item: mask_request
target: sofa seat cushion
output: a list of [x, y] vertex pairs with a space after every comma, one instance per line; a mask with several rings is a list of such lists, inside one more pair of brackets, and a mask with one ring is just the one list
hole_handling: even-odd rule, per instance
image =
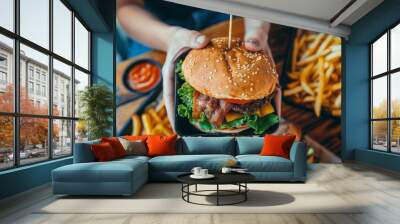
[[205, 154], [201, 155], [183, 155], [165, 156], [161, 156], [155, 157], [149, 160], [149, 170], [153, 172], [157, 171], [168, 172], [190, 172], [193, 167], [200, 167], [208, 169], [211, 171], [218, 171], [226, 164], [228, 160], [236, 160], [233, 156], [229, 155], [217, 154]]
[[[147, 165], [146, 161], [138, 159], [120, 159], [122, 160], [117, 160], [105, 162], [100, 162], [80, 163], [72, 164], [57, 168], [52, 172], [53, 176], [53, 181], [60, 182], [132, 182], [132, 177], [141, 172], [147, 172]], [[147, 174], [142, 174], [147, 176]]]
[[239, 165], [243, 168], [247, 168], [249, 172], [292, 172], [293, 170], [293, 165], [292, 161], [289, 160], [282, 157], [272, 156], [249, 155], [240, 155], [236, 156], [237, 161], [238, 159]]

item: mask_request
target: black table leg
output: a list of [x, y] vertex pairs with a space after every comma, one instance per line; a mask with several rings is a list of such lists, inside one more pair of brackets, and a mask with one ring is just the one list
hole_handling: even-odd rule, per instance
[[217, 184], [217, 206], [219, 206], [219, 184]]
[[195, 184], [195, 192], [197, 192], [198, 191], [197, 184]]
[[247, 191], [248, 193], [247, 185], [247, 181], [245, 184], [245, 200], [243, 201], [247, 201]]

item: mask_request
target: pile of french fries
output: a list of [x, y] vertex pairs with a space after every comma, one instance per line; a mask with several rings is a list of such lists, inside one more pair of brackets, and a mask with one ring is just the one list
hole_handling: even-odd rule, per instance
[[173, 133], [170, 122], [167, 117], [165, 105], [163, 103], [157, 110], [156, 107], [151, 107], [147, 108], [145, 112], [140, 115], [134, 114], [132, 117], [133, 128], [132, 129], [132, 135], [138, 136], [139, 135], [172, 135]]
[[334, 116], [341, 116], [341, 38], [330, 35], [299, 30], [296, 35], [292, 53], [291, 70], [288, 74], [290, 81], [287, 85], [284, 91], [284, 96], [289, 97], [296, 103], [305, 105], [313, 108], [316, 116], [319, 117], [322, 109]]

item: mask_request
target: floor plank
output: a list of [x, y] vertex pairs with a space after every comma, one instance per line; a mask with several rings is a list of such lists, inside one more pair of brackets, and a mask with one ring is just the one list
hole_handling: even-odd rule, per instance
[[343, 164], [315, 164], [309, 167], [307, 183], [314, 183], [322, 186], [350, 203], [360, 203], [363, 207], [361, 213], [353, 214], [149, 214], [38, 214], [33, 212], [58, 198], [51, 194], [50, 186], [46, 185], [4, 200], [0, 201], [0, 223], [29, 224], [66, 224], [70, 223], [85, 224], [165, 224], [219, 224], [223, 223], [236, 224], [260, 224], [264, 223], [273, 224], [289, 223], [316, 224], [322, 223], [333, 224], [337, 223], [346, 224], [368, 224], [372, 223], [387, 224], [395, 224], [400, 223], [400, 174], [356, 163], [347, 163]]

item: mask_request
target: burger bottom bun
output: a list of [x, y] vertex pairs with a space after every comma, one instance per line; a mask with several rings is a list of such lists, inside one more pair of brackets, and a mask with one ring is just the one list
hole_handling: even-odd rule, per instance
[[246, 130], [250, 128], [248, 125], [245, 125], [241, 126], [231, 129], [215, 129], [215, 128], [209, 131], [204, 131], [206, 130], [202, 129], [198, 123], [193, 123], [194, 127], [199, 130], [203, 132], [210, 133], [220, 133], [231, 134], [235, 134]]

